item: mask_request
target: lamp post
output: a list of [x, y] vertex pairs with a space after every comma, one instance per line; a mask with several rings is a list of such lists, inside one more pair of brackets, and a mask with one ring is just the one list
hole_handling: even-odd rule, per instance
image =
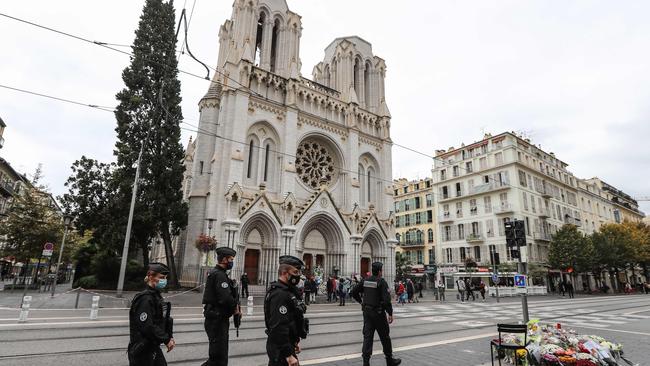
[[64, 215], [63, 219], [64, 221], [64, 232], [61, 247], [59, 253], [58, 260], [56, 264], [55, 270], [54, 283], [53, 281], [51, 296], [53, 297], [55, 293], [58, 280], [58, 272], [61, 261], [68, 229], [72, 221], [72, 217], [68, 215]]

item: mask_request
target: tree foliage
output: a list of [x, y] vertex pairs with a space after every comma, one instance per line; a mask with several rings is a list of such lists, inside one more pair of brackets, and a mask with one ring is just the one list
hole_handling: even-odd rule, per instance
[[590, 239], [577, 229], [576, 225], [563, 225], [553, 237], [549, 249], [549, 253], [548, 262], [551, 267], [563, 270], [573, 269], [573, 271], [582, 272], [591, 270], [594, 258], [594, 252], [592, 243]]
[[399, 279], [403, 279], [407, 277], [411, 272], [411, 268], [412, 264], [408, 256], [404, 253], [396, 252], [395, 256], [396, 278]]

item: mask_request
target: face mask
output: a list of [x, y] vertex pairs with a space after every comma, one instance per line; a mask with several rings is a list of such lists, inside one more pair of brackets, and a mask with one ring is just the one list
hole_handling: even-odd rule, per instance
[[156, 285], [156, 289], [164, 289], [167, 285], [167, 279], [160, 279]]
[[297, 275], [290, 275], [289, 280], [289, 284], [293, 286], [297, 286], [299, 283], [301, 279], [301, 277], [298, 273]]
[[232, 261], [228, 261], [227, 263], [227, 267], [225, 267], [229, 270], [233, 268], [234, 266], [234, 262]]

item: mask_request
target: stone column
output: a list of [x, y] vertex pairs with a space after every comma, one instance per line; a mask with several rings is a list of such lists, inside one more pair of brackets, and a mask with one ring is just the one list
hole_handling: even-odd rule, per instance
[[[281, 229], [281, 234], [282, 240], [280, 244], [280, 249], [281, 255], [295, 255], [298, 248], [294, 247], [293, 240], [296, 232], [296, 228], [292, 226], [283, 226]], [[295, 246], [299, 246], [300, 244], [296, 242]]]
[[386, 280], [389, 284], [393, 283], [396, 274], [395, 261], [395, 250], [397, 242], [395, 239], [390, 239], [386, 241], [386, 247], [387, 251], [386, 260], [388, 267], [384, 269], [384, 276]]
[[361, 235], [352, 235], [350, 238], [352, 250], [351, 257], [351, 262], [352, 273], [360, 274], [361, 245], [363, 238]]
[[263, 28], [263, 32], [261, 50], [261, 54], [260, 67], [266, 70], [270, 70], [271, 46], [272, 46], [273, 26], [274, 25], [272, 19], [266, 19]]

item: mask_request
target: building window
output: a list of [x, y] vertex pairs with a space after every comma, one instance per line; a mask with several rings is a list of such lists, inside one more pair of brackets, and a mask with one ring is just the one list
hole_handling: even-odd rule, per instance
[[405, 226], [410, 226], [410, 215], [406, 215], [404, 216], [405, 218]]
[[428, 243], [433, 243], [434, 239], [434, 234], [432, 229], [428, 229], [427, 233], [428, 237]]
[[476, 199], [470, 199], [470, 214], [473, 215], [477, 215], [478, 213], [477, 204]]
[[496, 246], [497, 245], [489, 245], [490, 261], [493, 262], [493, 254], [496, 253], [497, 253]]
[[453, 263], [453, 253], [452, 248], [447, 248], [445, 249], [446, 255], [446, 262], [449, 263]]
[[474, 249], [474, 258], [476, 262], [480, 262], [481, 260], [481, 250], [480, 246], [475, 246]]
[[503, 153], [499, 152], [494, 155], [495, 159], [495, 163], [496, 165], [500, 165], [503, 164]]
[[415, 209], [417, 209], [421, 208], [420, 199], [420, 197], [416, 197], [414, 198], [415, 202]]
[[200, 161], [199, 166], [199, 174], [203, 174], [204, 170], [204, 162], [202, 161]]
[[425, 184], [426, 188], [430, 188], [431, 186], [431, 180], [427, 180]]
[[453, 169], [453, 175], [454, 177], [458, 177], [459, 175], [459, 167], [457, 166], [453, 166], [452, 171]]
[[427, 194], [426, 197], [426, 203], [427, 207], [432, 207], [433, 203], [433, 195], [431, 194]]
[[524, 208], [525, 211], [528, 211], [528, 201], [526, 192], [522, 192], [522, 196], [523, 200]]
[[461, 240], [465, 239], [465, 235], [464, 224], [459, 224], [457, 225], [458, 233], [458, 239]]
[[451, 241], [452, 235], [452, 231], [451, 226], [445, 226], [444, 229], [444, 240], [447, 241]]
[[465, 247], [461, 247], [460, 250], [460, 261], [462, 262], [466, 260], [467, 256], [467, 252]]
[[394, 202], [394, 207], [395, 213], [399, 213], [400, 212], [399, 207], [399, 205], [400, 207], [399, 202]]
[[432, 223], [433, 221], [433, 212], [432, 210], [428, 210], [427, 213], [427, 223]]
[[446, 169], [444, 169], [440, 171], [440, 180], [443, 181], [441, 180], [446, 180]]
[[487, 168], [487, 159], [484, 157], [483, 157], [479, 159], [479, 166], [480, 170], [483, 170]]
[[462, 202], [457, 202], [456, 205], [456, 215], [458, 218], [462, 218], [463, 216], [463, 207]]
[[277, 56], [278, 42], [280, 27], [280, 23], [278, 19], [276, 19], [272, 31], [271, 49], [270, 62], [270, 68], [271, 72], [276, 72]]
[[421, 213], [419, 212], [415, 214], [416, 216], [416, 220], [415, 218], [416, 225], [418, 225], [422, 223], [421, 220]]
[[417, 253], [417, 262], [418, 264], [422, 264], [424, 263], [423, 252], [422, 250], [418, 250]]
[[410, 199], [407, 199], [402, 202], [404, 202], [405, 210], [405, 211], [409, 211], [410, 209]]
[[471, 226], [472, 235], [476, 237], [480, 235], [479, 224], [478, 222], [473, 222], [472, 221]]
[[486, 222], [487, 228], [487, 235], [488, 237], [492, 237], [494, 236], [494, 232], [493, 221], [492, 219], [488, 219]]
[[458, 183], [456, 183], [456, 197], [460, 197], [462, 194], [462, 186], [460, 182]]
[[405, 194], [408, 193], [408, 188], [406, 185], [404, 188], [404, 192]]
[[486, 196], [485, 198], [484, 196], [484, 209], [485, 213], [491, 213], [492, 211], [491, 198], [490, 196]]
[[472, 163], [471, 161], [466, 163], [466, 173], [471, 173], [473, 170]]
[[449, 198], [448, 188], [447, 186], [443, 186], [442, 189], [442, 193], [443, 199], [445, 199]]
[[435, 257], [435, 253], [434, 249], [429, 249], [428, 252], [428, 264], [435, 264], [436, 262]]
[[270, 158], [270, 146], [268, 143], [266, 146], [265, 153], [264, 172], [264, 180], [265, 182], [268, 181], [269, 160]]
[[518, 171], [519, 179], [520, 186], [525, 187], [523, 188], [527, 187], [526, 176], [525, 172], [524, 172], [520, 170]]

